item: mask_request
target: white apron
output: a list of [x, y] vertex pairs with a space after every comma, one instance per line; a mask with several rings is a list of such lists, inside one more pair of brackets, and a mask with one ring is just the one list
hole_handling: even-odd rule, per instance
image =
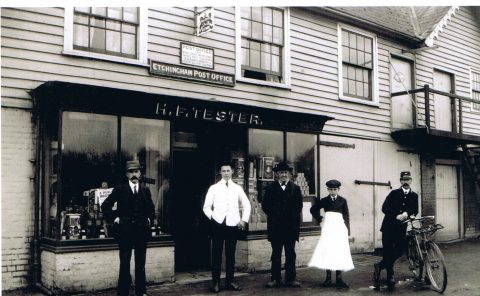
[[308, 266], [315, 267], [322, 269], [348, 271], [354, 269], [353, 261], [352, 260], [348, 238], [348, 231], [343, 219], [342, 213], [331, 212], [326, 212], [321, 232], [321, 235]]

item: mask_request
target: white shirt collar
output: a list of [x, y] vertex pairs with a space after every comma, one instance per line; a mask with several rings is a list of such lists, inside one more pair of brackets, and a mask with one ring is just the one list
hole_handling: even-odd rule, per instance
[[[224, 185], [226, 185], [227, 180], [226, 180], [222, 178], [219, 182], [220, 183]], [[233, 183], [232, 179], [229, 179], [228, 182], [229, 185]]]
[[[285, 180], [285, 185], [284, 186], [288, 185], [289, 180], [287, 180], [286, 182]], [[279, 183], [282, 187], [282, 182], [284, 181], [279, 181]]]
[[404, 193], [404, 194], [408, 194], [410, 191], [410, 189], [406, 189], [402, 187], [402, 189]]
[[140, 184], [136, 183], [136, 184], [132, 182], [129, 180], [129, 184], [132, 191], [133, 193], [134, 189], [134, 186], [137, 186], [137, 193], [139, 189], [139, 187], [138, 185]]
[[338, 196], [339, 195], [332, 196], [331, 194], [330, 197], [332, 200], [337, 198]]

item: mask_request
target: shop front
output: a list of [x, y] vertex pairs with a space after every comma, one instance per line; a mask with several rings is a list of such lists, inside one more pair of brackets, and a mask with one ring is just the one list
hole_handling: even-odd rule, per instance
[[126, 160], [139, 160], [145, 170], [142, 180], [151, 190], [156, 209], [156, 216], [147, 252], [147, 281], [152, 284], [173, 280], [176, 272], [210, 269], [210, 243], [208, 222], [201, 211], [208, 186], [219, 180], [218, 165], [225, 160], [231, 162], [234, 170], [234, 181], [243, 187], [253, 207], [248, 230], [238, 244], [237, 268], [248, 271], [269, 269], [270, 246], [266, 242], [266, 218], [261, 208], [262, 195], [266, 185], [274, 181], [273, 166], [284, 159], [293, 167], [293, 181], [301, 187], [304, 198], [304, 208], [302, 218], [302, 237], [298, 247], [298, 265], [305, 265], [308, 253], [313, 249], [319, 231], [308, 210], [314, 197], [319, 196], [320, 165], [319, 136], [326, 121], [333, 118], [326, 116], [291, 112], [237, 104], [192, 99], [62, 82], [47, 82], [32, 91], [38, 128], [38, 154], [40, 159], [36, 174], [36, 200], [38, 211], [35, 254], [34, 258], [37, 278], [48, 290], [71, 291], [89, 291], [115, 287], [118, 270], [118, 250], [110, 232], [110, 226], [103, 218], [100, 206], [116, 184], [124, 181]]

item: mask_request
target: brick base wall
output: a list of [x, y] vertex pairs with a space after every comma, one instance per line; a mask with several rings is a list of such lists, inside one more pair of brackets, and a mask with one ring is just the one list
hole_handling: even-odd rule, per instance
[[463, 187], [464, 209], [464, 222], [465, 238], [475, 238], [480, 237], [480, 197], [476, 196], [480, 193], [475, 188], [475, 184], [472, 176], [468, 169], [466, 169], [464, 165], [463, 174]]
[[2, 149], [1, 154], [2, 181], [1, 186], [2, 210], [2, 290], [9, 290], [23, 288], [28, 285], [30, 262], [30, 247], [33, 237], [34, 205], [34, 164], [30, 161], [35, 158], [34, 128], [31, 119], [31, 112], [17, 109], [2, 108], [1, 115], [1, 145]]
[[424, 153], [421, 157], [421, 189], [422, 193], [421, 200], [421, 210], [422, 208], [421, 216], [436, 215], [436, 183], [435, 158], [432, 156]]
[[[238, 241], [237, 245], [236, 266], [238, 270], [250, 272], [270, 270], [271, 266], [271, 243], [266, 239], [261, 239], [257, 240]], [[319, 236], [306, 236], [300, 238], [296, 245], [296, 252], [297, 256], [296, 265], [297, 267], [306, 266], [309, 261], [318, 241]], [[285, 260], [284, 254], [282, 254], [282, 264], [284, 264]]]
[[[86, 292], [102, 290], [116, 287], [118, 278], [119, 266], [119, 255], [118, 250], [96, 251], [56, 254], [45, 250], [41, 254], [41, 261], [42, 271], [41, 273], [43, 286], [53, 292]], [[147, 249], [147, 258], [146, 267], [147, 284], [156, 284], [164, 282], [170, 282], [174, 280], [174, 246], [170, 247], [151, 247]], [[134, 282], [134, 256], [132, 253], [131, 268], [132, 279]]]

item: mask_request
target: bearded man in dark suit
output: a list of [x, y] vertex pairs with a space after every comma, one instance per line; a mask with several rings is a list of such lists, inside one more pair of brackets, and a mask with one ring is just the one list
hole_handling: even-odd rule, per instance
[[281, 261], [282, 249], [285, 248], [285, 255], [286, 259], [285, 266], [285, 285], [293, 287], [300, 287], [301, 285], [296, 279], [296, 270], [295, 263], [296, 259], [295, 244], [299, 239], [300, 227], [300, 220], [303, 204], [301, 191], [299, 186], [290, 181], [290, 173], [292, 169], [286, 162], [280, 162], [273, 169], [277, 176], [277, 180], [268, 186], [262, 201], [262, 208], [267, 216], [267, 223], [268, 239], [271, 243], [272, 249], [271, 281], [267, 283], [267, 287], [271, 288], [280, 286], [281, 280]]
[[379, 263], [374, 264], [374, 273], [373, 278], [375, 290], [379, 290], [379, 281], [381, 270], [386, 268], [387, 274], [387, 285], [389, 290], [393, 289], [395, 285], [395, 281], [393, 277], [394, 273], [393, 267], [396, 260], [402, 256], [407, 247], [406, 232], [407, 224], [402, 223], [411, 216], [416, 216], [418, 212], [418, 197], [417, 193], [413, 192], [410, 186], [412, 179], [410, 171], [403, 171], [400, 176], [401, 187], [390, 192], [382, 206], [382, 211], [385, 215], [380, 229], [382, 233], [383, 257]]
[[[141, 167], [139, 161], [127, 161], [126, 167], [128, 182], [115, 187], [112, 192], [103, 203], [101, 208], [107, 220], [113, 221], [119, 247], [120, 263], [120, 267], [118, 283], [118, 295], [123, 296], [128, 296], [132, 280], [130, 273], [130, 261], [132, 253], [132, 249], [135, 249], [135, 292], [137, 296], [146, 295], [146, 283], [145, 266], [147, 241], [151, 234], [150, 229], [150, 225], [153, 220], [155, 214], [155, 210], [151, 195], [149, 188], [140, 183]], [[117, 202], [117, 209], [113, 218], [112, 208]]]

